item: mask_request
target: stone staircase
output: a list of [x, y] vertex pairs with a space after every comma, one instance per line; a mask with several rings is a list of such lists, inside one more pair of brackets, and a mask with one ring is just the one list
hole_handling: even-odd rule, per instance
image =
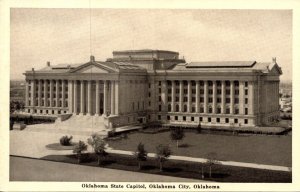
[[99, 135], [107, 136], [107, 132], [110, 130], [106, 128], [104, 124], [104, 118], [100, 116], [77, 115], [76, 115], [74, 115], [64, 121], [56, 121], [55, 123], [49, 124], [42, 124], [28, 125], [25, 130], [26, 131], [42, 132], [46, 132], [61, 133], [71, 135], [90, 135], [94, 133], [101, 134]]

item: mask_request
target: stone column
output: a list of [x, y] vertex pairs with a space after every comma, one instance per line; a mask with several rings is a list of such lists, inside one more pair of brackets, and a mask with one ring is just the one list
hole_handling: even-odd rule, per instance
[[111, 90], [110, 95], [111, 93], [110, 97], [111, 95], [111, 101], [110, 99], [111, 103], [111, 113], [109, 114], [114, 115], [115, 113], [115, 92], [114, 87], [115, 89], [114, 85], [114, 81], [111, 81], [111, 87], [110, 85]]
[[38, 82], [38, 106], [41, 106], [41, 93], [42, 89], [41, 91], [42, 87], [42, 83], [40, 79]]
[[208, 82], [206, 81], [204, 81], [204, 113], [207, 113], [208, 112], [207, 108], [208, 100]]
[[224, 114], [225, 114], [226, 110], [226, 103], [225, 99], [226, 101], [225, 90], [225, 81], [220, 82], [222, 83], [221, 86], [221, 113]]
[[168, 95], [167, 90], [167, 82], [168, 81], [164, 80], [162, 82], [162, 90], [161, 94], [162, 104], [162, 111], [167, 111], [167, 106], [168, 108], [167, 103], [167, 93]]
[[234, 81], [230, 81], [230, 114], [234, 114]]
[[172, 98], [170, 99], [172, 99], [171, 104], [171, 111], [174, 112], [175, 112], [175, 81], [172, 81], [172, 87], [171, 92], [172, 90], [171, 95]]
[[90, 116], [92, 113], [92, 108], [91, 103], [92, 105], [91, 96], [91, 81], [87, 81], [88, 92], [87, 101], [87, 112]]
[[26, 79], [25, 88], [25, 106], [27, 107], [29, 104], [29, 83]]
[[183, 112], [183, 82], [184, 81], [180, 80], [180, 90], [179, 105], [179, 111], [182, 112]]
[[50, 107], [53, 107], [53, 80], [50, 80]]
[[217, 93], [217, 89], [215, 88], [217, 88], [216, 83], [216, 81], [213, 81], [213, 99], [212, 110], [213, 114], [216, 114], [216, 110], [217, 96], [216, 98]]
[[74, 93], [73, 92], [73, 86], [74, 88], [73, 80], [69, 80], [68, 83], [68, 105], [69, 113], [74, 113], [72, 112], [76, 110], [73, 110], [74, 105], [73, 102]]
[[119, 103], [120, 105], [119, 98], [119, 81], [115, 81], [115, 115], [119, 115]]
[[99, 87], [99, 80], [96, 80], [96, 89], [95, 94], [96, 94], [95, 98], [96, 102], [96, 110], [95, 115], [99, 115], [100, 111], [100, 102]]
[[191, 107], [192, 109], [191, 102], [191, 94], [192, 96], [191, 89], [191, 81], [188, 81], [188, 102], [187, 109], [188, 113], [191, 113]]
[[244, 114], [244, 99], [245, 101], [244, 96], [244, 81], [239, 81], [239, 112], [240, 114]]
[[103, 97], [104, 97], [103, 100], [103, 115], [106, 116], [107, 110], [107, 87], [108, 89], [107, 82], [108, 84], [107, 80], [104, 80], [104, 87], [103, 92], [104, 90]]
[[84, 82], [85, 81], [81, 80], [80, 87], [80, 113], [82, 116], [85, 112], [84, 108], [85, 108], [84, 92]]
[[59, 105], [59, 80], [56, 80], [56, 107], [60, 106]]
[[[60, 107], [65, 107], [65, 89], [66, 87], [65, 80], [60, 81], [62, 82], [62, 96], [61, 100], [62, 102], [62, 106]], [[71, 87], [68, 87], [68, 92], [70, 88]], [[70, 105], [69, 103], [68, 106]]]
[[197, 80], [196, 83], [196, 113], [199, 113], [200, 111], [199, 99], [200, 95], [199, 80]]
[[31, 106], [33, 106], [34, 108], [35, 104], [35, 80], [32, 80], [31, 83]]
[[48, 103], [47, 105], [48, 101], [48, 80], [44, 80], [44, 106], [47, 107], [48, 107]]
[[74, 82], [74, 110], [73, 108], [74, 114], [77, 114], [78, 110], [78, 94], [77, 96], [78, 92], [78, 85], [76, 79]]

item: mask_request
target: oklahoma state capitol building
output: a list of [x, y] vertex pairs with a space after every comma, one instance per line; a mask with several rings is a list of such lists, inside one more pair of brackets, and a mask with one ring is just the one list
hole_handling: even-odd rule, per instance
[[267, 125], [279, 118], [279, 77], [282, 73], [281, 69], [276, 62], [276, 58], [266, 63], [251, 61], [197, 62], [186, 63], [185, 59], [180, 59], [178, 52], [159, 50], [145, 50], [113, 51], [113, 57], [104, 62], [95, 60], [92, 55], [89, 62], [75, 65], [67, 64], [52, 65], [48, 61], [46, 66], [39, 70], [33, 69], [24, 73], [26, 77], [26, 98], [25, 107], [27, 112], [34, 114], [65, 116], [75, 118], [81, 116], [93, 116], [103, 120], [108, 127], [116, 127], [130, 125], [156, 123], [175, 125], [197, 126], [199, 124], [206, 126], [227, 126], [250, 127]]

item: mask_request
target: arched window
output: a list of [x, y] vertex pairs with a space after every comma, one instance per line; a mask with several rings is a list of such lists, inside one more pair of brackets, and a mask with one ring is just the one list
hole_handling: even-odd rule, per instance
[[168, 108], [168, 112], [172, 111], [171, 110], [171, 105], [169, 103]]
[[187, 112], [187, 105], [184, 105], [184, 112]]
[[179, 112], [179, 105], [176, 105], [176, 112]]
[[212, 113], [212, 108], [213, 107], [209, 106], [208, 113]]

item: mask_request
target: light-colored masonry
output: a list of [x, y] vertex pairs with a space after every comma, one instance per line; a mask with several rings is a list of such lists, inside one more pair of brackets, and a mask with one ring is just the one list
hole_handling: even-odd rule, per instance
[[26, 77], [26, 109], [29, 113], [61, 116], [65, 114], [102, 116], [110, 127], [115, 127], [134, 124], [142, 124], [155, 123], [181, 125], [190, 125], [223, 126], [251, 127], [259, 125], [265, 125], [279, 118], [279, 77], [282, 73], [274, 57], [271, 63], [263, 63], [252, 61], [197, 62], [186, 63], [184, 59], [180, 59], [177, 52], [158, 50], [128, 50], [126, 51], [113, 51], [113, 58], [109, 58], [105, 62], [95, 61], [94, 55], [90, 57], [90, 61], [82, 64], [63, 64], [53, 65], [48, 62], [44, 68], [39, 70], [33, 69], [24, 73]]

